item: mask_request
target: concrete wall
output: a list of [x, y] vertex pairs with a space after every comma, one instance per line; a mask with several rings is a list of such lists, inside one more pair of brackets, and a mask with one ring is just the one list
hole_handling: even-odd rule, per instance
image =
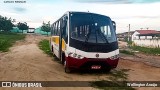
[[150, 47], [155, 48], [160, 48], [160, 39], [136, 39], [138, 40], [134, 40], [134, 44], [138, 46]]
[[132, 41], [139, 39], [152, 39], [152, 36], [140, 36], [140, 37], [136, 35], [141, 34], [137, 32], [137, 31], [133, 33], [135, 34], [132, 35]]

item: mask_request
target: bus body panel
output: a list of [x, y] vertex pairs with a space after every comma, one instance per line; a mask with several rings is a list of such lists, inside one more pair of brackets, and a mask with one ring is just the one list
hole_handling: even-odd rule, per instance
[[[84, 57], [81, 59], [75, 58], [68, 56], [66, 56], [67, 64], [67, 66], [71, 69], [91, 69], [91, 66], [94, 65], [98, 65], [102, 66], [102, 69], [111, 68], [116, 68], [119, 60], [119, 57], [116, 58], [112, 60], [113, 59], [109, 59], [112, 57], [119, 54], [119, 49], [116, 50], [108, 53], [102, 53], [90, 52], [86, 52], [79, 50], [76, 49], [71, 47], [70, 48], [69, 46], [67, 51], [70, 51], [65, 54], [67, 55], [69, 53], [74, 53], [72, 54], [76, 53], [78, 56], [78, 54]], [[99, 54], [99, 57], [96, 57], [97, 54]]]
[[112, 60], [108, 58], [104, 59], [99, 59], [93, 58], [89, 59], [91, 58], [87, 58], [79, 59], [75, 58], [68, 56], [70, 57], [66, 57], [67, 63], [67, 67], [71, 69], [91, 69], [91, 66], [94, 65], [98, 65], [102, 67], [101, 69], [116, 68], [119, 60], [119, 58], [118, 58], [114, 60]]
[[[113, 51], [107, 53], [93, 52], [87, 52], [76, 49], [72, 47], [68, 47], [68, 51], [67, 49], [68, 53], [72, 52], [70, 53], [75, 53], [87, 58], [109, 58], [115, 55], [118, 55], [119, 53], [119, 49], [117, 49]], [[99, 54], [99, 57], [96, 57], [96, 54]]]
[[[53, 50], [55, 55], [59, 58], [59, 52], [58, 54], [59, 50], [59, 36], [52, 36], [51, 39], [51, 46], [53, 46]], [[67, 49], [66, 48], [67, 45], [64, 39], [62, 39], [62, 50], [63, 52]]]

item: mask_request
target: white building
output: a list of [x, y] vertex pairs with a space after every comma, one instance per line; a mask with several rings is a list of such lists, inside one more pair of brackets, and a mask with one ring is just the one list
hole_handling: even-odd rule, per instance
[[29, 28], [27, 32], [28, 33], [34, 33], [35, 29], [36, 28]]
[[137, 30], [133, 33], [132, 37], [132, 41], [133, 41], [135, 45], [139, 46], [150, 47], [155, 47], [153, 48], [157, 47], [160, 48], [160, 32], [159, 32], [155, 30]]

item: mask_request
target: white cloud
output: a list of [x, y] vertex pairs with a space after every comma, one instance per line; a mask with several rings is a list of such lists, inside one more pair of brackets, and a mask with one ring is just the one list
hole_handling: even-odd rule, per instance
[[0, 11], [2, 12], [0, 14], [3, 16], [8, 16], [6, 17], [12, 16], [16, 16], [20, 14], [9, 12]]

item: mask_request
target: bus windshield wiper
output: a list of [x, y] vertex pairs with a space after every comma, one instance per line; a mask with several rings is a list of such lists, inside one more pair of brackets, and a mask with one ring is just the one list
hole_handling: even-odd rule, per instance
[[[102, 40], [106, 40], [105, 41], [107, 45], [109, 43], [105, 36], [101, 31], [100, 33], [100, 29], [97, 29], [97, 31], [100, 35], [98, 36], [100, 36]], [[97, 34], [96, 33], [96, 35], [97, 35]], [[103, 39], [102, 39], [102, 38], [103, 38]]]
[[88, 41], [90, 34], [89, 32], [86, 36], [85, 41], [85, 43]]

